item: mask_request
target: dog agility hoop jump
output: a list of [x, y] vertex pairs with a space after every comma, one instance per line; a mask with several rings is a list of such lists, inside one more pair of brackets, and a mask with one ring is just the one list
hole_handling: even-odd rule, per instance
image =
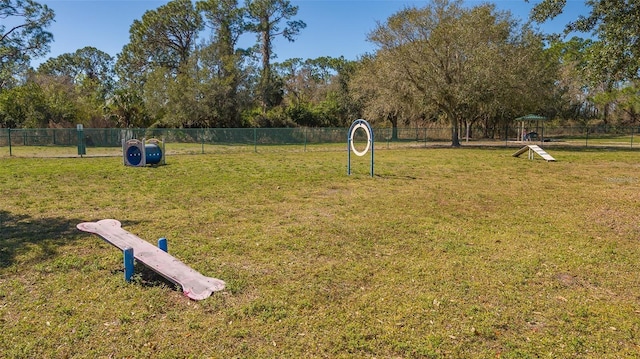
[[[348, 132], [347, 142], [348, 164], [348, 175], [351, 175], [351, 150], [357, 156], [362, 157], [370, 150], [371, 154], [370, 167], [370, 174], [372, 178], [374, 175], [374, 134], [372, 129], [370, 125], [366, 120], [362, 119], [358, 119], [353, 122]], [[367, 137], [367, 143], [365, 149], [361, 151], [359, 151], [355, 148], [353, 140], [358, 129], [363, 129]]]

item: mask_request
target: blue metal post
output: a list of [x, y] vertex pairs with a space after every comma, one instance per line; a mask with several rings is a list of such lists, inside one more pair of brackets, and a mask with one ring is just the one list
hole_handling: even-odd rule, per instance
[[370, 169], [371, 177], [374, 177], [374, 134], [372, 129], [370, 129], [371, 136], [370, 140], [371, 144], [371, 162]]
[[365, 121], [366, 124], [369, 129], [369, 133], [371, 133], [371, 138], [369, 139], [371, 144], [371, 177], [373, 177], [373, 147], [374, 142], [373, 137], [374, 139], [373, 130], [369, 124], [369, 123]]
[[168, 243], [166, 238], [163, 237], [158, 239], [158, 248], [165, 252], [168, 252]]
[[350, 149], [352, 139], [350, 134], [351, 132], [351, 128], [349, 131], [347, 144], [348, 162], [348, 175], [352, 174], [351, 173], [351, 147]]
[[128, 247], [123, 250], [124, 257], [124, 271], [125, 281], [130, 282], [132, 277], [134, 273], [134, 255], [133, 248], [129, 247]]

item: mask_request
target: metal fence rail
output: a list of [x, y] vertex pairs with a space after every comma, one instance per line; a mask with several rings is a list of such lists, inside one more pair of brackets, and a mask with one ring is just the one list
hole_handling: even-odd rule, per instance
[[[203, 153], [221, 151], [256, 151], [261, 150], [298, 151], [329, 150], [346, 150], [347, 128], [207, 128], [181, 129], [141, 128], [125, 129], [103, 128], [10, 129], [0, 128], [0, 157], [12, 156], [29, 157], [101, 156], [119, 155], [123, 140], [150, 138], [163, 139], [172, 153]], [[601, 126], [583, 127], [561, 127], [548, 126], [538, 130], [540, 144], [546, 146], [612, 147], [621, 148], [631, 148], [638, 147], [636, 138], [640, 127]], [[448, 145], [451, 140], [451, 129], [447, 127], [430, 127], [426, 128], [374, 128], [375, 148], [386, 149]], [[518, 128], [514, 125], [490, 136], [482, 131], [470, 130], [468, 139], [465, 131], [461, 131], [460, 141], [463, 145], [478, 145], [515, 147], [521, 145]]]

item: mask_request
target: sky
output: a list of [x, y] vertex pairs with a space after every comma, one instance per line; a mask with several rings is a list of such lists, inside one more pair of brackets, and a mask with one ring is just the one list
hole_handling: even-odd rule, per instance
[[[292, 58], [312, 59], [324, 56], [335, 57], [343, 56], [348, 60], [356, 60], [362, 55], [375, 52], [375, 45], [367, 41], [367, 36], [375, 27], [378, 22], [383, 23], [392, 15], [409, 6], [423, 7], [430, 2], [424, 0], [291, 0], [291, 4], [299, 7], [296, 19], [304, 21], [308, 26], [300, 32], [294, 43], [281, 39], [274, 42], [275, 63]], [[38, 0], [55, 11], [55, 22], [47, 29], [55, 36], [47, 56], [32, 61], [32, 65], [36, 67], [48, 58], [74, 52], [79, 49], [90, 46], [107, 53], [115, 58], [129, 41], [129, 29], [134, 20], [140, 20], [146, 11], [154, 10], [168, 2], [153, 0]], [[568, 0], [565, 12], [552, 22], [544, 24], [538, 28], [545, 33], [560, 32], [566, 23], [581, 14], [586, 14], [583, 0]], [[500, 10], [509, 10], [516, 19], [526, 20], [533, 5], [541, 0], [492, 0]], [[247, 35], [240, 40], [248, 46], [255, 44], [255, 35]], [[474, 6], [486, 2], [480, 0], [465, 0], [465, 5]]]

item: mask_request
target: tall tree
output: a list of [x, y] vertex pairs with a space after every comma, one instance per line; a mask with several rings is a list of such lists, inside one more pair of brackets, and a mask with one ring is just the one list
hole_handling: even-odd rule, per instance
[[244, 33], [246, 26], [244, 21], [245, 9], [238, 7], [238, 0], [203, 0], [196, 4], [197, 9], [203, 13], [206, 20], [204, 25], [212, 29], [214, 38], [213, 41], [216, 45], [221, 56], [232, 56], [236, 54], [236, 47], [239, 37]]
[[66, 78], [55, 78], [50, 76], [34, 74], [24, 85], [20, 85], [4, 91], [0, 95], [0, 123], [9, 127], [43, 128], [48, 127], [68, 127], [78, 123], [88, 124], [92, 114], [97, 112], [100, 118], [100, 107], [96, 107], [94, 103], [88, 104], [78, 97], [74, 84]]
[[[102, 110], [105, 106], [108, 97], [112, 95], [114, 84], [113, 58], [108, 54], [93, 47], [86, 47], [71, 53], [66, 53], [48, 60], [40, 65], [36, 71], [37, 76], [33, 76], [32, 80], [40, 83], [47, 97], [55, 97], [59, 94], [63, 94], [75, 102], [76, 114], [70, 121], [78, 121], [87, 125], [99, 125], [103, 116]], [[57, 115], [52, 117], [52, 121], [60, 121], [62, 116]], [[63, 87], [55, 85], [56, 82], [61, 84], [66, 83], [69, 85]], [[56, 103], [51, 103], [54, 108]]]
[[34, 83], [27, 83], [27, 84], [19, 86], [0, 92], [0, 127], [12, 128], [33, 127], [42, 127], [46, 122], [46, 100], [40, 86]]
[[282, 105], [286, 107], [286, 111], [293, 121], [300, 125], [307, 126], [343, 126], [349, 123], [349, 119], [357, 118], [357, 114], [350, 112], [354, 107], [348, 92], [348, 79], [353, 64], [343, 58], [319, 57], [320, 58], [302, 60], [301, 58], [288, 59], [283, 62], [274, 64], [274, 69], [283, 80], [284, 88], [284, 100]]
[[621, 116], [626, 123], [632, 125], [636, 125], [640, 124], [640, 80], [636, 80], [636, 81], [621, 89], [617, 95], [617, 107], [621, 113]]
[[[640, 29], [640, 3], [636, 0], [584, 0], [588, 9], [588, 14], [583, 14], [566, 24], [564, 34], [576, 31], [594, 34], [597, 39], [589, 48], [589, 59], [587, 70], [590, 75], [591, 85], [598, 94], [593, 97], [600, 106], [602, 119], [605, 124], [609, 122], [610, 116], [616, 109], [616, 94], [622, 94], [621, 89], [640, 79]], [[542, 22], [552, 19], [565, 11], [566, 0], [543, 0], [533, 8], [531, 16], [535, 21]]]
[[202, 84], [209, 88], [205, 91], [207, 99], [203, 99], [214, 106], [218, 115], [214, 121], [216, 125], [226, 127], [235, 127], [240, 125], [240, 111], [238, 89], [243, 77], [241, 69], [241, 64], [244, 58], [243, 51], [236, 48], [239, 37], [244, 33], [246, 26], [244, 19], [245, 9], [238, 7], [238, 0], [206, 0], [197, 3], [197, 9], [204, 14], [205, 26], [212, 29], [212, 42], [200, 51], [197, 65], [201, 65]]
[[72, 53], [68, 53], [49, 59], [38, 67], [37, 73], [57, 77], [67, 77], [73, 81], [76, 85], [95, 89], [97, 97], [105, 100], [112, 90], [114, 86], [114, 59], [108, 54], [93, 47], [85, 47]]
[[408, 80], [398, 80], [404, 77], [404, 69], [395, 66], [395, 60], [390, 57], [395, 56], [391, 50], [379, 50], [375, 56], [366, 56], [361, 59], [354, 75], [351, 79], [350, 84], [352, 94], [358, 101], [363, 103], [363, 116], [373, 123], [388, 122], [392, 128], [392, 139], [397, 139], [399, 120], [407, 123], [416, 118], [423, 117], [423, 113], [436, 110], [429, 108], [429, 104], [418, 103], [420, 96], [416, 96], [413, 86]]
[[45, 100], [46, 107], [43, 111], [44, 122], [38, 125], [41, 127], [69, 127], [79, 123], [86, 125], [93, 125], [92, 122], [102, 118], [102, 111], [103, 101], [99, 101], [93, 96], [93, 91], [85, 91], [82, 86], [73, 82], [71, 78], [36, 74], [29, 79], [29, 81], [38, 85], [42, 92]]
[[[591, 66], [602, 76], [617, 81], [638, 79], [640, 75], [640, 20], [640, 3], [636, 0], [584, 0], [590, 13], [580, 15], [574, 20], [566, 24], [565, 33], [576, 31], [594, 34], [602, 44], [595, 54], [598, 60], [593, 62]], [[565, 10], [566, 0], [543, 0], [533, 8], [531, 16], [535, 21], [544, 22], [557, 16]]]
[[175, 76], [187, 65], [190, 56], [195, 48], [198, 33], [202, 28], [202, 18], [195, 8], [191, 0], [173, 0], [155, 10], [146, 11], [141, 20], [135, 20], [130, 29], [130, 42], [124, 46], [116, 64], [119, 77], [126, 81], [140, 84], [144, 79], [144, 74], [156, 67], [163, 67]]
[[591, 100], [596, 93], [594, 92], [598, 88], [594, 84], [589, 66], [591, 49], [594, 41], [577, 37], [573, 37], [567, 41], [557, 40], [552, 41], [547, 50], [549, 53], [559, 65], [558, 77], [556, 83], [556, 96], [554, 101], [552, 102], [555, 107], [556, 113], [560, 118], [580, 123], [585, 124], [595, 116], [594, 105]]
[[162, 122], [167, 112], [163, 107], [169, 100], [169, 90], [181, 75], [192, 72], [191, 67], [191, 57], [196, 49], [197, 37], [203, 26], [202, 17], [191, 0], [173, 0], [156, 9], [148, 11], [143, 15], [141, 20], [135, 20], [130, 28], [130, 42], [124, 46], [117, 59], [115, 69], [119, 79], [120, 85], [136, 92], [135, 96], [124, 96], [121, 100], [143, 98], [146, 109], [143, 113], [148, 113], [154, 120]]
[[508, 12], [497, 12], [494, 5], [484, 4], [470, 9], [464, 8], [461, 0], [435, 0], [422, 9], [407, 8], [391, 16], [384, 25], [379, 23], [368, 39], [378, 46], [380, 55], [384, 55], [384, 66], [379, 68], [394, 75], [383, 77], [392, 81], [380, 86], [396, 86], [390, 91], [411, 94], [413, 103], [435, 108], [450, 123], [452, 146], [459, 146], [459, 127], [462, 120], [469, 117], [469, 109], [478, 110], [476, 104], [483, 101], [496, 101], [507, 92], [533, 95], [532, 89], [540, 93], [550, 85], [545, 83], [544, 64], [542, 40], [527, 28], [515, 29], [516, 23]]
[[14, 77], [20, 70], [28, 67], [29, 60], [46, 54], [49, 50], [49, 44], [53, 39], [53, 35], [45, 29], [50, 25], [54, 18], [53, 10], [32, 0], [0, 0], [0, 91], [8, 87], [13, 81]]
[[117, 89], [112, 97], [109, 98], [106, 105], [107, 118], [115, 123], [116, 126], [125, 128], [138, 127], [145, 127], [150, 125], [148, 116], [143, 102], [138, 93], [130, 89], [126, 89]]
[[[261, 100], [263, 111], [272, 106], [279, 97], [274, 95], [277, 91], [274, 78], [271, 69], [271, 59], [274, 58], [272, 41], [278, 36], [282, 36], [289, 41], [294, 41], [300, 30], [306, 28], [306, 23], [300, 20], [290, 20], [297, 15], [298, 7], [291, 5], [290, 1], [286, 0], [246, 0], [247, 16], [249, 21], [248, 26], [249, 31], [257, 33], [258, 39], [262, 63], [260, 85]], [[279, 24], [286, 19], [286, 25], [282, 29]]]

